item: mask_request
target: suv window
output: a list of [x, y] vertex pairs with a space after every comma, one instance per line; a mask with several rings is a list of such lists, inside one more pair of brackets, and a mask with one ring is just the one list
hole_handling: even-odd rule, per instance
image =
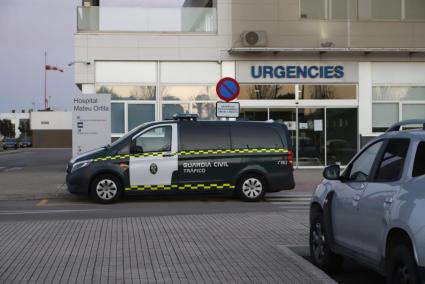
[[230, 138], [229, 127], [224, 125], [205, 124], [194, 122], [182, 122], [180, 125], [180, 144], [181, 150], [211, 150], [226, 149], [230, 149]]
[[172, 130], [171, 126], [162, 126], [160, 127], [156, 127], [149, 130], [144, 133], [135, 139], [135, 146], [132, 151], [134, 153], [158, 152], [162, 152], [171, 151]]
[[283, 148], [282, 140], [277, 131], [271, 127], [266, 125], [262, 126], [252, 125], [239, 125], [235, 126], [232, 126], [232, 149], [243, 149], [266, 148]]
[[418, 145], [415, 158], [412, 176], [415, 177], [423, 175], [425, 175], [425, 142], [420, 142]]
[[347, 177], [348, 181], [361, 182], [367, 181], [372, 169], [374, 162], [379, 151], [382, 145], [383, 145], [383, 141], [380, 141], [370, 146], [360, 154], [348, 169], [347, 173], [343, 176]]
[[408, 139], [391, 139], [388, 143], [380, 161], [378, 167], [376, 176], [376, 180], [385, 182], [388, 181], [395, 181], [400, 179], [404, 166], [404, 162], [409, 148], [410, 140]]

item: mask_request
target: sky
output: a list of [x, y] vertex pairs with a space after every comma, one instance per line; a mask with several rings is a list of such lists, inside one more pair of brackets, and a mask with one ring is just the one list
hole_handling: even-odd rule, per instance
[[9, 112], [13, 109], [19, 112], [23, 109], [27, 110], [33, 107], [34, 102], [36, 110], [44, 108], [44, 52], [47, 51], [47, 64], [57, 66], [65, 72], [47, 71], [47, 96], [51, 96], [51, 108], [70, 110], [73, 96], [81, 93], [74, 83], [74, 69], [66, 64], [74, 60], [73, 34], [76, 30], [76, 7], [81, 5], [81, 0], [0, 0], [0, 112]]

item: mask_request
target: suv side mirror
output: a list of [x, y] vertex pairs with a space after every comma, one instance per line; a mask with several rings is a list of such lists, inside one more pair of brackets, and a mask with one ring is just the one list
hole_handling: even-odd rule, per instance
[[323, 172], [323, 175], [325, 179], [332, 180], [339, 180], [340, 178], [340, 166], [338, 165], [333, 165], [326, 167]]

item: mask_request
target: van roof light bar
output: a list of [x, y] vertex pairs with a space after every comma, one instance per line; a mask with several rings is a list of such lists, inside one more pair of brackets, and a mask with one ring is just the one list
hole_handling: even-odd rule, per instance
[[174, 114], [173, 117], [174, 120], [183, 120], [196, 121], [198, 118], [199, 117], [198, 114]]
[[425, 130], [425, 119], [413, 119], [411, 120], [407, 120], [401, 121], [392, 125], [386, 132], [388, 132], [399, 131], [402, 126], [420, 124], [422, 125], [422, 129]]

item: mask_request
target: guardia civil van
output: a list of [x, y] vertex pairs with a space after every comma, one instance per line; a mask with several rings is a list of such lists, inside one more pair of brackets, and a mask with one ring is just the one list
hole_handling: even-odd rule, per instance
[[196, 115], [178, 115], [172, 120], [146, 123], [137, 127], [109, 145], [73, 158], [68, 164], [66, 180], [69, 192], [76, 194], [88, 194], [98, 203], [114, 203], [124, 195], [137, 192], [165, 191], [170, 192], [235, 192], [245, 201], [258, 201], [268, 192], [294, 189], [293, 168], [293, 156], [289, 148], [288, 129], [284, 124], [268, 122], [214, 121], [198, 121]]

